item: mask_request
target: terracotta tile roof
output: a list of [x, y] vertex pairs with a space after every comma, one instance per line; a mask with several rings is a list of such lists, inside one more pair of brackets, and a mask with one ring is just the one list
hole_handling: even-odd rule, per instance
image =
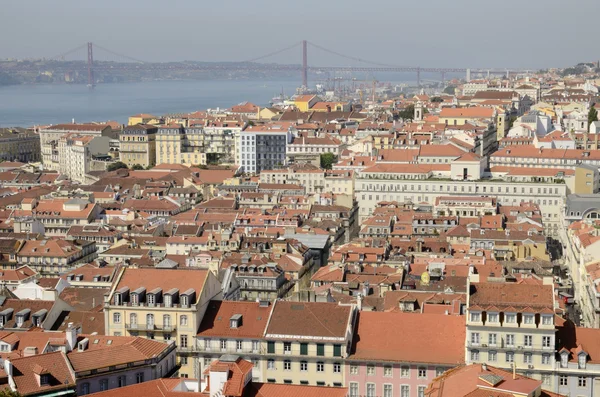
[[335, 303], [302, 303], [282, 301], [276, 301], [273, 307], [272, 314], [267, 327], [266, 334], [267, 337], [276, 337], [293, 338], [297, 336], [320, 338], [345, 338], [347, 329], [350, 323], [353, 310], [348, 306], [340, 306]]
[[444, 316], [436, 314], [425, 314], [382, 312], [368, 312], [364, 311], [359, 313], [353, 345], [349, 360], [366, 360], [396, 362], [412, 362], [457, 365], [464, 362], [465, 316]]
[[348, 389], [344, 387], [327, 387], [311, 386], [268, 383], [254, 383], [254, 382], [249, 385], [248, 397], [279, 397], [283, 396], [288, 397], [347, 397]]
[[37, 275], [37, 272], [29, 267], [30, 266], [25, 265], [13, 270], [11, 269], [5, 269], [0, 271], [0, 281], [5, 282], [16, 281], [20, 281], [31, 277]]
[[147, 292], [160, 287], [164, 292], [174, 288], [179, 289], [180, 295], [190, 289], [196, 290], [196, 301], [200, 299], [201, 292], [204, 286], [208, 271], [203, 269], [150, 269], [146, 268], [142, 269], [127, 268], [123, 270], [123, 274], [113, 290], [117, 290], [124, 287], [128, 287], [131, 292], [140, 287], [145, 287]]
[[[43, 391], [47, 393], [53, 390], [62, 389], [75, 386], [75, 381], [74, 376], [70, 369], [65, 354], [61, 352], [48, 353], [21, 358], [12, 360], [13, 370], [13, 378], [18, 392], [23, 396], [37, 393]], [[49, 375], [49, 381], [48, 385], [40, 385], [37, 380], [34, 371], [35, 369], [40, 370]]]
[[[226, 301], [210, 301], [199, 328], [198, 335], [200, 337], [254, 338], [262, 338], [273, 306], [269, 305], [265, 307], [261, 307], [258, 302]], [[242, 315], [241, 325], [236, 328], [231, 328], [230, 323], [231, 316], [238, 315]]]
[[[82, 334], [90, 334], [95, 333], [98, 335], [104, 335], [105, 329], [104, 313], [101, 311], [70, 311], [64, 318], [62, 323], [58, 326], [57, 331], [64, 331], [68, 328], [68, 324], [72, 322], [75, 327], [80, 327]], [[97, 309], [102, 309], [101, 307], [97, 307]]]
[[60, 293], [59, 298], [71, 306], [76, 310], [83, 311], [89, 311], [100, 305], [103, 305], [104, 299], [104, 295], [108, 294], [110, 290], [109, 288], [91, 288], [71, 287], [67, 287]]
[[[467, 366], [462, 366], [449, 370], [439, 377], [435, 378], [425, 391], [426, 397], [452, 397], [456, 396], [483, 397], [507, 397], [515, 395], [537, 395], [535, 392], [541, 388], [541, 381], [530, 378], [517, 374], [514, 380], [512, 372], [506, 371], [489, 365], [481, 364], [472, 364]], [[483, 393], [477, 392], [479, 390], [483, 391]]]
[[149, 397], [183, 397], [187, 396], [194, 397], [208, 397], [208, 394], [202, 393], [194, 393], [185, 391], [172, 391], [184, 381], [184, 379], [174, 378], [163, 378], [148, 381], [120, 388], [111, 389], [107, 391], [89, 394], [90, 396], [107, 397], [116, 397], [129, 396], [136, 397], [140, 396]]
[[522, 284], [500, 283], [472, 283], [471, 288], [470, 305], [477, 305], [485, 310], [486, 307], [495, 306], [501, 309], [505, 309], [512, 306], [516, 311], [525, 312], [526, 310], [537, 311], [547, 308], [554, 311], [554, 298], [551, 285], [534, 285]]
[[480, 119], [493, 118], [495, 111], [493, 108], [481, 107], [477, 107], [455, 108], [443, 107], [440, 113], [440, 118], [473, 118]]
[[[139, 337], [137, 337], [125, 344], [117, 345], [108, 345], [101, 349], [94, 349], [82, 351], [74, 350], [66, 355], [74, 371], [78, 372], [115, 366], [143, 360], [151, 359], [158, 356], [174, 346], [171, 344]], [[115, 340], [120, 337], [114, 337]]]

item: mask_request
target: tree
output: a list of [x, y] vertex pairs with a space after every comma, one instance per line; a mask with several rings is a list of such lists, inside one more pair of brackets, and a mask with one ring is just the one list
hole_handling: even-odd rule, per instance
[[410, 120], [412, 121], [414, 117], [414, 105], [410, 104], [404, 109], [398, 112], [399, 119], [400, 118], [404, 120]]
[[592, 122], [597, 121], [598, 121], [598, 112], [594, 105], [595, 104], [592, 104], [588, 113], [588, 132], [591, 127]]
[[134, 170], [144, 170], [144, 167], [143, 166], [139, 164], [134, 164], [136, 165], [133, 165], [131, 169]]
[[455, 93], [455, 89], [456, 87], [452, 85], [448, 85], [442, 92], [450, 95], [454, 95]]
[[107, 166], [107, 171], [114, 171], [120, 169], [128, 169], [128, 166], [124, 163], [120, 161], [115, 162]]
[[21, 395], [19, 392], [10, 390], [11, 389], [5, 388], [7, 389], [0, 390], [0, 397], [21, 397]]
[[432, 98], [431, 97], [430, 102], [435, 103], [439, 102], [443, 102], [443, 99], [441, 97], [437, 97], [437, 96]]
[[322, 154], [321, 154], [320, 158], [320, 162], [321, 168], [326, 169], [332, 169], [333, 164], [337, 163], [337, 156], [330, 152]]

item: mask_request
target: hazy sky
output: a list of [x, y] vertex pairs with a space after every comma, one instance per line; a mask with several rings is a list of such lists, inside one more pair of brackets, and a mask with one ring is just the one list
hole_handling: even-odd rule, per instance
[[[430, 67], [504, 67], [535, 68], [571, 65], [578, 62], [597, 60], [600, 55], [596, 30], [600, 0], [501, 0], [428, 0], [424, 1], [404, 0], [252, 0], [20, 0], [14, 1], [4, 0], [2, 4], [2, 22], [0, 26], [0, 57], [50, 57], [67, 51], [89, 41], [139, 59], [151, 61], [195, 60], [204, 61], [242, 61], [274, 51], [305, 39], [344, 54], [387, 64]], [[309, 66], [340, 66], [355, 63], [309, 48]], [[302, 50], [298, 47], [264, 61], [300, 63]], [[95, 54], [97, 59], [111, 60], [98, 49]], [[78, 51], [78, 58], [85, 59], [85, 51]]]

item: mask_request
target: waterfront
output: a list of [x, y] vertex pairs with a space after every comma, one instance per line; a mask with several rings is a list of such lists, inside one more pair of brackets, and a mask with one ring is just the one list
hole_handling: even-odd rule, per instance
[[194, 80], [190, 81], [154, 81], [148, 82], [98, 85], [92, 91], [86, 85], [23, 85], [0, 87], [0, 127], [38, 125], [69, 122], [73, 119], [79, 122], [115, 120], [125, 124], [128, 116], [138, 113], [150, 113], [159, 115], [175, 112], [190, 112], [209, 108], [228, 107], [247, 100], [262, 106], [267, 106], [270, 100], [283, 89], [286, 95], [292, 95], [299, 81], [294, 80], [268, 81], [233, 80]]

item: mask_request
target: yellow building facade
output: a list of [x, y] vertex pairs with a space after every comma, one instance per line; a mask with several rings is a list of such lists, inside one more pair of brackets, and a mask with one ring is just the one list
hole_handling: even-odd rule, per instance
[[195, 165], [203, 165], [207, 164], [207, 157], [205, 152], [203, 132], [203, 128], [191, 128], [185, 129], [181, 126], [176, 124], [159, 127], [156, 139], [156, 158], [157, 164], [183, 164], [188, 166]]
[[156, 141], [157, 127], [143, 124], [129, 125], [123, 130], [119, 137], [120, 145], [120, 160], [129, 167], [136, 165], [140, 165], [145, 168], [156, 165]]

